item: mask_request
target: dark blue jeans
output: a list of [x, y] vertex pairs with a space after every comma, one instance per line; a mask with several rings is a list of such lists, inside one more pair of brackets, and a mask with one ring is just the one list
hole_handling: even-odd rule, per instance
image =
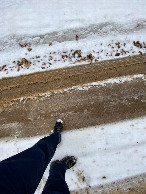
[[[0, 162], [0, 194], [33, 194], [37, 188], [44, 173], [48, 165], [54, 154], [58, 144], [59, 140], [59, 134], [57, 133], [53, 133], [53, 134], [40, 140], [32, 147], [18, 154]], [[64, 164], [60, 162], [53, 164], [50, 169], [49, 177], [42, 193], [45, 194], [66, 194], [70, 193], [67, 185], [65, 181], [65, 175], [66, 169], [65, 164]]]

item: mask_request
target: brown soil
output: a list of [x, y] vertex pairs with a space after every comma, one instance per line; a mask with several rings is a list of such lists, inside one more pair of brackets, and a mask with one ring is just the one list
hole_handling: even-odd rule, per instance
[[145, 93], [145, 84], [144, 80], [138, 79], [137, 80], [121, 84], [116, 84], [104, 86], [97, 87], [93, 87], [87, 90], [81, 90], [61, 91], [55, 94], [51, 94], [49, 97], [41, 96], [37, 96], [34, 98], [27, 98], [21, 101], [17, 100], [8, 108], [4, 111], [0, 113], [0, 137], [11, 136], [16, 136], [20, 137], [40, 135], [43, 134], [47, 134], [49, 129], [52, 129], [56, 119], [60, 118], [64, 120], [64, 130], [68, 130], [91, 126], [123, 120], [137, 117], [142, 116], [146, 114]]
[[[64, 129], [68, 130], [108, 123], [125, 119], [133, 118], [145, 115], [146, 113], [145, 95], [146, 91], [145, 87], [145, 83], [143, 79], [137, 79], [131, 82], [127, 82], [119, 84], [116, 84], [97, 87], [92, 87], [87, 90], [77, 90], [73, 89], [69, 91], [63, 90], [72, 86], [85, 84], [91, 82], [119, 76], [136, 74], [145, 72], [145, 55], [141, 56], [138, 56], [116, 60], [112, 60], [92, 65], [88, 65], [40, 73], [30, 75], [4, 79], [0, 80], [1, 95], [0, 130], [0, 137], [13, 136], [22, 137], [39, 135], [48, 133], [48, 129], [52, 129], [56, 119], [60, 118], [64, 120]], [[49, 96], [40, 95], [45, 92], [50, 92]]]
[[143, 174], [141, 175], [129, 178], [122, 180], [107, 184], [101, 185], [97, 187], [91, 187], [89, 186], [83, 189], [80, 189], [76, 191], [71, 191], [71, 194], [94, 194], [92, 193], [101, 194], [145, 194], [146, 192], [146, 174]]
[[138, 73], [146, 73], [146, 54], [137, 56], [129, 57], [119, 59], [100, 62], [93, 64], [84, 65], [66, 68], [64, 69], [58, 69], [50, 71], [36, 73], [29, 75], [21, 76], [12, 78], [8, 78], [0, 79], [0, 111], [7, 106], [5, 104], [9, 104], [12, 100], [20, 97], [36, 95], [36, 94], [43, 93], [50, 91], [55, 91], [53, 90], [68, 88], [76, 85], [80, 85], [93, 82], [121, 76], [137, 74]]

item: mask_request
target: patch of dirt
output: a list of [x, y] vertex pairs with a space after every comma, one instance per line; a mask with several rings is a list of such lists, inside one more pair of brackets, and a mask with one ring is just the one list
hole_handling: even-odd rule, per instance
[[84, 175], [84, 171], [78, 170], [76, 173], [78, 180], [81, 184], [82, 184], [86, 183], [86, 179]]
[[71, 191], [71, 194], [94, 194], [92, 193], [101, 194], [145, 194], [146, 192], [146, 174], [142, 174], [144, 175], [141, 175], [133, 177], [118, 181], [111, 183], [106, 184], [95, 187], [88, 186], [83, 189], [80, 189], [76, 191]]

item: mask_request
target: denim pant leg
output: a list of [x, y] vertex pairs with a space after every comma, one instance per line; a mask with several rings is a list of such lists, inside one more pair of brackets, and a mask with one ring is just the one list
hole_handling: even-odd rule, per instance
[[65, 176], [66, 168], [65, 164], [64, 164], [60, 162], [55, 162], [57, 163], [52, 164], [50, 168], [49, 176], [43, 191], [42, 194], [70, 194], [69, 189], [65, 180]]
[[[55, 133], [51, 135], [40, 140], [32, 147], [18, 154], [0, 162], [0, 189], [1, 193], [5, 193], [26, 194], [34, 194], [46, 168], [53, 156], [57, 147], [59, 140], [59, 133]], [[8, 188], [10, 190], [7, 192]]]

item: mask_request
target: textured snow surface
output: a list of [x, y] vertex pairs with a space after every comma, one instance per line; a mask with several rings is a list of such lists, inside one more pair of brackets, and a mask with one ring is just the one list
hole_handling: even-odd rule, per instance
[[78, 1], [78, 0], [69, 1], [65, 0], [62, 1], [56, 0], [1, 0], [0, 7], [0, 37], [2, 37], [13, 34], [14, 35], [35, 35], [42, 34], [69, 29], [88, 26], [92, 24], [97, 24], [107, 22], [111, 23], [112, 22], [124, 24], [124, 26], [128, 25], [133, 26], [139, 21], [143, 21], [146, 15], [145, 11], [146, 9], [146, 5], [145, 0], [122, 0], [124, 1], [116, 0], [82, 0]]
[[[119, 180], [141, 174], [146, 172], [146, 117], [142, 117], [131, 120], [123, 121], [115, 123], [105, 125], [101, 125], [82, 129], [65, 132], [63, 132], [62, 137], [62, 142], [58, 147], [54, 156], [52, 160], [61, 159], [65, 156], [70, 155], [75, 155], [78, 159], [76, 166], [66, 172], [66, 180], [71, 191], [88, 186], [96, 186], [100, 185], [114, 181]], [[0, 160], [4, 159], [20, 152], [31, 146], [39, 140], [42, 136], [40, 137], [29, 138], [19, 139], [0, 139]], [[43, 187], [48, 176], [49, 170], [49, 166], [48, 166], [43, 179], [36, 193], [40, 193]]]
[[[31, 73], [39, 71], [46, 71], [51, 69], [77, 65], [88, 63], [92, 63], [87, 55], [92, 54], [92, 62], [134, 55], [144, 53], [146, 52], [146, 1], [144, 0], [114, 0], [110, 1], [104, 0], [82, 0], [78, 1], [40, 0], [1, 0], [0, 7], [0, 78], [14, 76]], [[134, 46], [133, 41], [139, 41], [141, 45]], [[78, 50], [81, 54], [80, 58], [78, 54], [74, 55], [75, 50]], [[23, 64], [19, 63], [23, 60]]]

